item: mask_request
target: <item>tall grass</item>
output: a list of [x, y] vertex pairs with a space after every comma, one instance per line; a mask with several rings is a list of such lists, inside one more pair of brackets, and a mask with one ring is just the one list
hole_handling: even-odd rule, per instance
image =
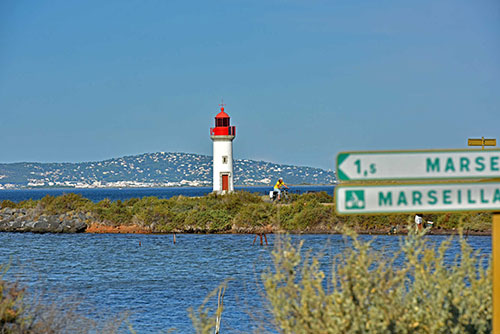
[[[215, 289], [207, 295], [201, 305], [195, 310], [192, 306], [188, 310], [189, 316], [192, 322], [196, 334], [219, 334], [221, 325], [222, 314], [224, 307], [223, 300], [228, 281], [221, 283], [217, 289]], [[214, 297], [217, 297], [217, 306], [215, 309], [209, 306], [209, 303], [213, 302]]]

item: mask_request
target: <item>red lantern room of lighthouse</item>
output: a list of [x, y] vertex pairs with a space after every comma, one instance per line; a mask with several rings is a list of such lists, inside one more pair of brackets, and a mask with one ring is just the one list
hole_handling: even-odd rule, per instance
[[235, 126], [230, 126], [230, 118], [228, 114], [224, 111], [224, 107], [223, 104], [220, 110], [222, 110], [216, 115], [215, 120], [215, 127], [210, 129], [210, 132], [211, 136], [235, 136], [235, 132], [236, 130]]
[[235, 138], [236, 130], [235, 126], [230, 126], [230, 117], [224, 110], [224, 104], [221, 104], [220, 112], [215, 116], [215, 127], [210, 129], [210, 135], [213, 142], [213, 191], [217, 193], [228, 193], [234, 191], [233, 176], [232, 140]]

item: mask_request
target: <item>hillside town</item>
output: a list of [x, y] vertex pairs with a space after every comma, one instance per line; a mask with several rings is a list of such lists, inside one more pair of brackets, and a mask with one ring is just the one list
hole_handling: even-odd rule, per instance
[[[49, 187], [66, 188], [106, 188], [151, 187], [210, 186], [212, 182], [212, 156], [184, 153], [157, 152], [111, 159], [95, 162], [69, 163], [20, 163], [0, 164], [0, 189], [43, 188]], [[335, 177], [334, 172], [316, 168], [287, 165], [244, 159], [234, 159], [234, 185], [248, 186], [257, 185], [269, 185], [278, 177], [284, 177], [290, 184], [335, 184]]]

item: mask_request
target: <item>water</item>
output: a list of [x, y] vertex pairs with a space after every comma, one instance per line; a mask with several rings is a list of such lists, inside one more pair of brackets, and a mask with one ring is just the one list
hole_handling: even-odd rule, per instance
[[[212, 192], [212, 187], [168, 187], [164, 188], [107, 188], [85, 189], [29, 189], [7, 190], [0, 190], [0, 201], [5, 200], [10, 200], [14, 202], [18, 202], [31, 199], [38, 200], [47, 195], [58, 196], [67, 193], [76, 193], [95, 202], [97, 202], [107, 198], [113, 201], [120, 200], [126, 200], [132, 198], [139, 198], [153, 196], [160, 198], [170, 198], [174, 196], [180, 195], [193, 197], [206, 195]], [[309, 185], [307, 186], [295, 186], [291, 187], [291, 193], [299, 193], [324, 191], [333, 196], [334, 186], [321, 186]], [[268, 186], [251, 186], [247, 187], [235, 187], [235, 190], [242, 190], [263, 195], [268, 194], [272, 187]]]
[[[0, 233], [0, 263], [12, 262], [6, 278], [10, 280], [18, 279], [32, 290], [45, 289], [52, 296], [71, 296], [82, 301], [79, 309], [93, 317], [103, 313], [110, 314], [131, 311], [130, 321], [137, 333], [155, 333], [176, 327], [179, 333], [193, 333], [187, 310], [188, 306], [198, 307], [207, 294], [228, 278], [234, 278], [229, 282], [224, 301], [225, 305], [222, 328], [222, 333], [251, 332], [255, 324], [248, 314], [263, 308], [260, 294], [263, 290], [260, 282], [261, 274], [272, 265], [271, 252], [275, 240], [273, 235], [268, 236], [271, 245], [267, 247], [252, 245], [254, 235], [177, 235], [177, 244], [173, 244], [171, 235], [78, 234], [74, 235]], [[324, 272], [329, 272], [332, 257], [345, 247], [343, 237], [338, 235], [291, 235], [293, 242], [304, 241], [304, 251], [310, 250], [314, 254], [322, 254], [321, 265]], [[471, 236], [467, 239], [472, 247], [487, 257], [491, 254], [491, 237]], [[398, 248], [399, 236], [377, 236], [373, 245], [377, 249], [385, 248], [390, 254]], [[452, 245], [449, 256], [450, 262], [459, 250], [457, 243]], [[431, 241], [438, 244], [447, 238], [443, 236], [427, 236]], [[366, 240], [373, 236], [360, 236]]]

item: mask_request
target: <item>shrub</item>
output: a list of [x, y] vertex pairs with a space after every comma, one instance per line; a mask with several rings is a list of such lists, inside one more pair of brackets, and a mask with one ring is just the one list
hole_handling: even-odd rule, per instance
[[132, 208], [124, 205], [119, 199], [118, 201], [107, 203], [109, 202], [103, 201], [99, 202], [96, 210], [95, 211], [98, 215], [100, 219], [111, 223], [114, 225], [121, 225], [119, 224], [127, 225], [131, 224], [133, 216], [131, 211]]
[[22, 201], [17, 204], [17, 208], [21, 208], [28, 209], [37, 207], [39, 201], [35, 201], [31, 199], [23, 201]]
[[314, 200], [312, 199], [316, 200], [321, 203], [333, 203], [333, 196], [328, 195], [325, 191], [321, 191], [321, 192], [308, 193], [300, 195], [297, 199], [299, 200], [301, 199], [307, 201]]
[[280, 227], [286, 230], [291, 231], [301, 230], [314, 227], [320, 224], [327, 224], [331, 219], [333, 215], [333, 211], [332, 206], [326, 206], [322, 204], [314, 197], [312, 199], [305, 197], [303, 197], [290, 205], [281, 207], [279, 211], [280, 215], [279, 219]]
[[243, 206], [235, 217], [233, 221], [236, 226], [243, 227], [248, 227], [263, 226], [268, 225], [273, 223], [274, 217], [276, 213], [276, 206], [268, 203], [260, 202], [262, 203], [253, 203]]
[[189, 212], [185, 219], [185, 225], [197, 226], [210, 232], [218, 232], [230, 229], [231, 223], [232, 218], [227, 211], [219, 209], [196, 209]]
[[7, 333], [5, 334], [15, 333], [15, 330], [19, 328], [25, 320], [23, 316], [23, 302], [24, 290], [20, 288], [17, 284], [9, 284], [2, 279], [3, 274], [5, 273], [5, 269], [3, 265], [0, 265], [0, 333]]
[[7, 208], [15, 208], [17, 207], [16, 203], [13, 202], [9, 200], [3, 200], [0, 204], [0, 209]]
[[49, 214], [59, 214], [77, 210], [81, 211], [85, 211], [90, 207], [92, 203], [89, 199], [84, 198], [79, 194], [69, 193], [56, 197], [47, 195], [39, 201], [41, 207], [44, 213]]
[[450, 245], [450, 241], [443, 242], [438, 249], [431, 245], [420, 235], [411, 235], [401, 240], [401, 250], [392, 256], [372, 249], [369, 242], [361, 242], [352, 234], [351, 246], [334, 260], [329, 291], [325, 287], [325, 274], [320, 268], [316, 257], [302, 259], [301, 246], [295, 247], [287, 240], [273, 252], [274, 268], [263, 274], [264, 287], [277, 330], [281, 333], [485, 333], [491, 332], [492, 309], [492, 292], [491, 265], [485, 266], [463, 238], [460, 239], [461, 255], [450, 265], [445, 263], [445, 254]]

